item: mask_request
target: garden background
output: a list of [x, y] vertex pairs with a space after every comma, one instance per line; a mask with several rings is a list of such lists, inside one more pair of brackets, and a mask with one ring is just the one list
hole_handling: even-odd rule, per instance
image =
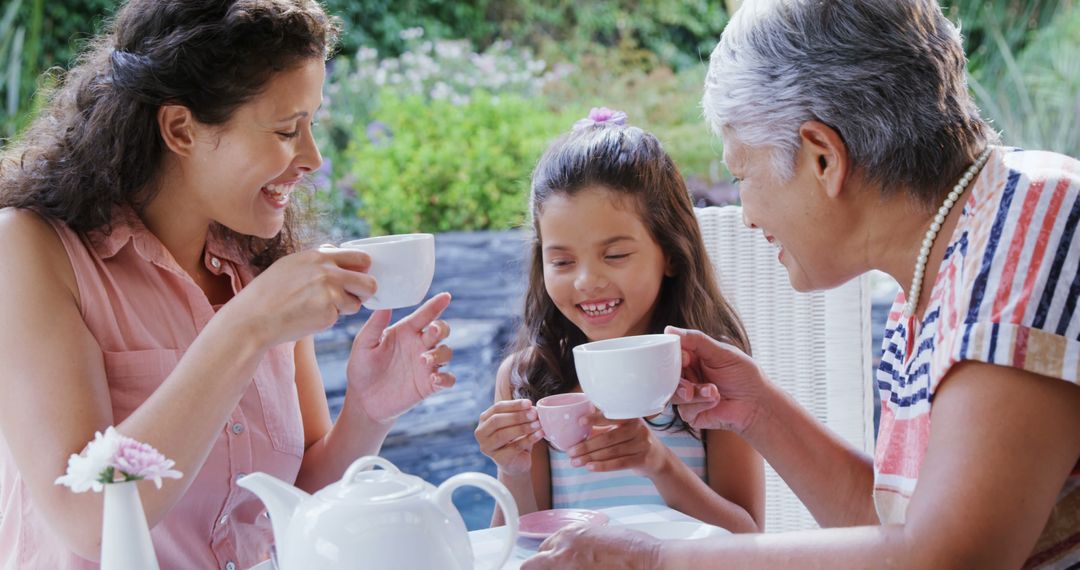
[[[676, 160], [699, 202], [728, 202], [737, 200], [720, 159], [720, 143], [706, 131], [699, 104], [708, 56], [737, 2], [694, 0], [474, 0], [326, 0], [327, 10], [343, 19], [345, 31], [338, 54], [331, 61], [319, 132], [325, 159], [317, 200], [326, 212], [326, 229], [339, 235], [394, 232], [505, 229], [521, 224], [529, 171], [546, 143], [594, 106], [604, 105], [628, 111], [631, 122], [656, 133]], [[1080, 155], [1080, 18], [1072, 0], [957, 0], [947, 4], [947, 13], [962, 26], [970, 57], [971, 87], [986, 114], [1003, 133], [1006, 143]], [[0, 20], [0, 141], [17, 135], [79, 48], [116, 8], [115, 0], [5, 0]]]
[[[705, 127], [699, 103], [709, 55], [738, 1], [670, 0], [324, 0], [329, 11], [342, 19], [345, 31], [339, 49], [329, 63], [324, 103], [316, 130], [325, 163], [313, 179], [312, 203], [320, 212], [320, 241], [338, 241], [363, 235], [423, 231], [437, 234], [438, 267], [433, 291], [450, 290], [456, 298], [448, 312], [458, 386], [430, 398], [399, 421], [382, 452], [406, 471], [437, 483], [462, 470], [494, 471], [494, 465], [479, 453], [471, 434], [480, 411], [490, 404], [494, 370], [511, 335], [522, 287], [523, 225], [529, 173], [546, 144], [597, 105], [627, 110], [631, 123], [656, 133], [682, 171], [697, 205], [736, 203], [737, 195], [721, 162], [722, 144]], [[969, 57], [970, 87], [984, 113], [1002, 133], [1007, 144], [1080, 155], [1080, 12], [1071, 0], [958, 0], [944, 4], [951, 19], [961, 24]], [[103, 24], [119, 3], [111, 0], [3, 0], [0, 10], [0, 150], [25, 127], [85, 41]], [[316, 340], [328, 396], [336, 414], [344, 391], [344, 366], [351, 337], [367, 313], [344, 319]], [[492, 505], [485, 496], [460, 490], [455, 496], [470, 528], [485, 526]], [[883, 282], [881, 298], [887, 307], [894, 284]]]

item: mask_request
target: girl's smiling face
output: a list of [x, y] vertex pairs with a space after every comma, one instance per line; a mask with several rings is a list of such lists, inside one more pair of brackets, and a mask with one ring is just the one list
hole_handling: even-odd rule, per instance
[[541, 242], [545, 289], [557, 308], [592, 341], [646, 333], [656, 305], [663, 278], [670, 273], [667, 257], [644, 225], [633, 201], [603, 187], [590, 187], [574, 194], [558, 193], [546, 200], [538, 220]]

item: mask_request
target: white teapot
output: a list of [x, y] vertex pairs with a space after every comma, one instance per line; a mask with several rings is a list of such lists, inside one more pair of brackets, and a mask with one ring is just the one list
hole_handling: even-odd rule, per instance
[[504, 485], [490, 476], [479, 473], [464, 473], [453, 476], [437, 488], [418, 477], [404, 474], [388, 460], [375, 456], [366, 456], [358, 459], [349, 467], [341, 481], [334, 483], [311, 495], [264, 473], [253, 473], [240, 479], [238, 485], [254, 492], [266, 505], [271, 519], [278, 565], [281, 570], [340, 570], [366, 568], [400, 570], [473, 570], [473, 553], [463, 520], [451, 501], [452, 491], [461, 486], [476, 486], [493, 496], [506, 517], [510, 531], [496, 567], [500, 569], [512, 552], [517, 533], [518, 517], [515, 501]]

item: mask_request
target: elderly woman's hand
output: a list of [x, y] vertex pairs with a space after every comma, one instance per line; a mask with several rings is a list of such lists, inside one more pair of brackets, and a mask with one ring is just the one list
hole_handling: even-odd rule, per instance
[[522, 570], [534, 570], [555, 569], [562, 570], [589, 569], [650, 570], [659, 568], [659, 561], [661, 542], [657, 539], [641, 532], [615, 527], [572, 525], [557, 532], [542, 543], [537, 554], [522, 564]]
[[450, 334], [449, 324], [437, 319], [450, 303], [450, 294], [442, 293], [430, 299], [410, 315], [387, 329], [391, 311], [385, 310], [375, 311], [355, 338], [347, 369], [348, 389], [347, 400], [355, 399], [363, 411], [370, 419], [380, 422], [390, 422], [436, 391], [452, 386], [456, 380], [453, 374], [439, 370], [452, 358], [452, 350], [441, 342]]
[[770, 386], [763, 373], [753, 359], [736, 347], [713, 339], [699, 331], [667, 327], [665, 332], [680, 335], [683, 354], [683, 378], [674, 398], [683, 419], [697, 429], [723, 429], [742, 434], [752, 425], [761, 408], [761, 403]]

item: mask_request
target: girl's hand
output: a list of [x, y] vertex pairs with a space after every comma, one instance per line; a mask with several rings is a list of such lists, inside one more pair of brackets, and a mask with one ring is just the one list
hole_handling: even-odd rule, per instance
[[353, 314], [359, 311], [362, 302], [371, 296], [376, 289], [375, 279], [365, 273], [370, 265], [370, 257], [364, 252], [349, 249], [321, 248], [291, 254], [278, 260], [253, 280], [219, 311], [219, 315], [241, 325], [241, 333], [255, 337], [259, 346], [266, 348], [282, 343], [297, 340], [330, 327], [335, 323], [341, 314]]
[[450, 297], [449, 293], [440, 293], [426, 302], [410, 315], [387, 329], [392, 310], [375, 311], [356, 336], [346, 371], [348, 382], [345, 406], [358, 405], [361, 411], [372, 420], [382, 423], [390, 422], [436, 391], [452, 386], [455, 381], [454, 374], [438, 370], [452, 358], [452, 349], [440, 343], [450, 334], [449, 324], [436, 318], [449, 306]]
[[481, 414], [479, 424], [474, 433], [482, 452], [496, 463], [500, 470], [509, 475], [520, 475], [530, 470], [532, 448], [543, 436], [536, 410], [528, 399], [498, 401]]
[[590, 470], [603, 472], [630, 469], [641, 476], [652, 477], [662, 470], [671, 456], [671, 452], [656, 436], [643, 419], [619, 420], [611, 420], [604, 417], [602, 412], [597, 410], [588, 416], [581, 418], [581, 422], [587, 422], [593, 424], [593, 431], [589, 438], [570, 449], [568, 454], [574, 466], [583, 466]]
[[770, 386], [764, 374], [753, 359], [733, 345], [717, 341], [698, 331], [680, 329], [668, 326], [664, 332], [680, 335], [683, 354], [683, 376], [674, 398], [683, 419], [697, 429], [722, 429], [744, 434], [757, 418]]

